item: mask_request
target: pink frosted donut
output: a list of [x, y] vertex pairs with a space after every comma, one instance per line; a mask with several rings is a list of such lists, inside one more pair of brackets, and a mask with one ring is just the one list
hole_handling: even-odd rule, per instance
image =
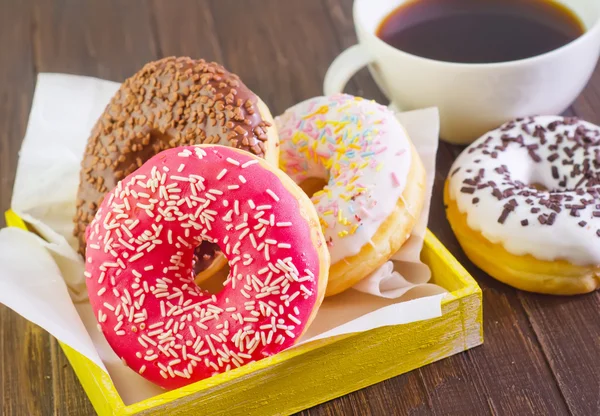
[[[128, 366], [149, 380], [167, 389], [176, 388], [272, 355], [295, 344], [313, 319], [324, 295], [329, 264], [329, 257], [313, 204], [291, 179], [267, 163], [244, 151], [215, 145], [177, 147], [158, 154], [121, 182], [108, 194], [87, 230], [86, 279], [91, 303], [102, 331], [110, 345]], [[204, 240], [218, 244], [228, 258], [231, 269], [221, 293], [213, 294], [203, 291], [194, 283], [193, 266], [194, 249]]]

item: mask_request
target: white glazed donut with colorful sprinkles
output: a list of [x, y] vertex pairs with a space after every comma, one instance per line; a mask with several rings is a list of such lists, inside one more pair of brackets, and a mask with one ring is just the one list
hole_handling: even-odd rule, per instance
[[[272, 355], [296, 343], [313, 319], [324, 295], [329, 265], [329, 257], [314, 208], [306, 195], [283, 173], [249, 153], [236, 149], [214, 145], [177, 147], [160, 153], [118, 184], [107, 196], [87, 230], [86, 269], [85, 274], [91, 302], [101, 330], [111, 346], [127, 365], [149, 380], [167, 389], [176, 388]], [[213, 294], [202, 291], [193, 281], [193, 250], [204, 240], [218, 244], [228, 258], [231, 269], [221, 293]]]
[[310, 178], [320, 178], [328, 182], [324, 188], [311, 197], [316, 207], [330, 252], [332, 264], [326, 296], [336, 294], [352, 286], [384, 263], [408, 238], [421, 212], [424, 200], [425, 180], [424, 169], [406, 131], [391, 110], [372, 101], [344, 94], [312, 98], [289, 109], [275, 121], [279, 132], [281, 149], [280, 160], [281, 168], [299, 184]]

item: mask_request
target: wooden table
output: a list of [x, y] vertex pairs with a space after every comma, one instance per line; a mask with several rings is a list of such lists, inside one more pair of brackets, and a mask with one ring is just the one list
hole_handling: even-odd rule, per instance
[[[20, 143], [24, 136], [37, 72], [58, 72], [89, 75], [120, 82], [138, 70], [145, 62], [169, 55], [186, 55], [218, 61], [242, 77], [245, 83], [262, 97], [275, 115], [303, 99], [320, 94], [324, 72], [337, 54], [356, 42], [351, 15], [351, 0], [193, 0], [163, 1], [0, 0], [0, 213], [9, 208]], [[462, 149], [441, 142], [429, 227], [473, 274], [483, 288], [485, 345], [308, 410], [305, 415], [390, 415], [394, 414], [497, 415], [595, 415], [600, 414], [600, 292], [568, 299], [523, 293], [497, 282], [478, 270], [466, 259], [446, 222], [442, 200], [442, 185], [453, 159]], [[91, 415], [94, 411], [54, 338], [6, 308], [0, 306], [0, 401], [3, 415]], [[600, 124], [600, 68], [587, 89], [568, 112]], [[386, 102], [367, 73], [362, 71], [351, 83], [348, 92]]]

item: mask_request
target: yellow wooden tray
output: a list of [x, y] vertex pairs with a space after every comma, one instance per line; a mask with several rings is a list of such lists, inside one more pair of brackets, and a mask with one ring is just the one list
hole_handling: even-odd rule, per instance
[[[409, 371], [481, 344], [483, 340], [482, 311], [482, 293], [476, 282], [430, 231], [428, 230], [421, 258], [432, 270], [432, 282], [450, 291], [442, 301], [443, 315], [438, 318], [402, 325], [390, 326], [313, 342], [170, 392], [127, 406], [123, 402], [108, 375], [88, 359], [61, 342], [63, 349], [96, 411], [100, 415], [208, 415], [217, 416], [290, 414]], [[11, 210], [5, 215], [9, 226], [27, 229], [25, 223]]]

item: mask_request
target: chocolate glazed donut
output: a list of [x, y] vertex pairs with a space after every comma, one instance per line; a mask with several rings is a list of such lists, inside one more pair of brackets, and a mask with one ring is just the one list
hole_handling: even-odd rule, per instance
[[[183, 57], [170, 57], [147, 64], [137, 73], [125, 81], [110, 102], [93, 129], [83, 156], [74, 222], [74, 235], [79, 239], [79, 253], [85, 255], [85, 231], [95, 214], [106, 193], [113, 189], [119, 181], [127, 176], [160, 151], [178, 146], [200, 144], [221, 144], [248, 151], [278, 166], [278, 138], [272, 117], [266, 105], [242, 83], [238, 76], [227, 71], [219, 64]], [[227, 264], [217, 245], [205, 242], [196, 251], [197, 258], [195, 269], [200, 282]]]

